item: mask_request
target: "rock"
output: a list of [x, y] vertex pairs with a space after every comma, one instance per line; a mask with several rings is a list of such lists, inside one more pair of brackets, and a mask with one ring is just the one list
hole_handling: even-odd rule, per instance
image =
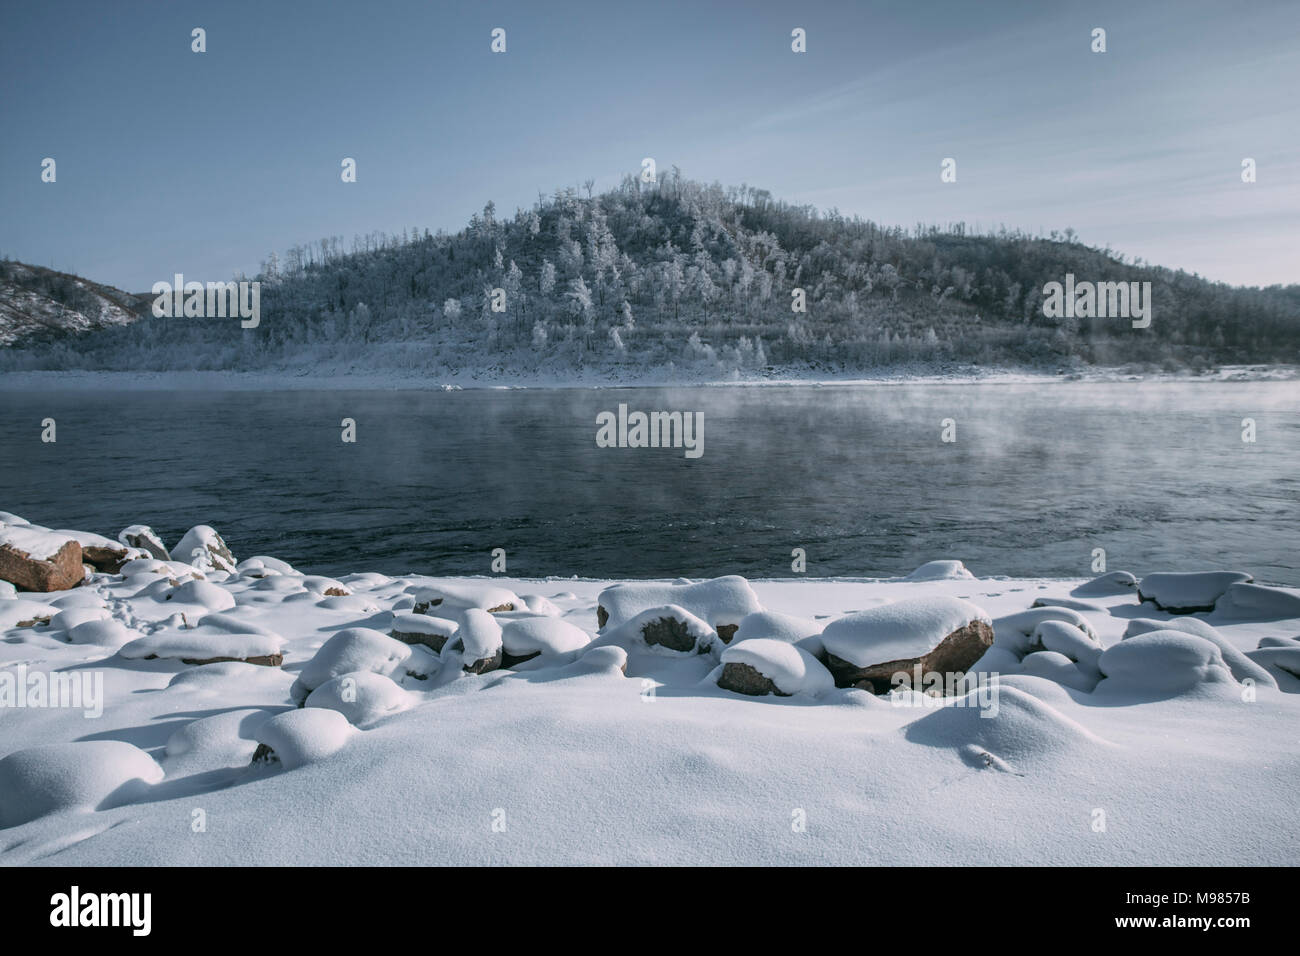
[[19, 590], [33, 592], [46, 592], [67, 590], [80, 584], [84, 578], [81, 544], [74, 540], [66, 539], [58, 543], [48, 540], [42, 542], [39, 537], [28, 534], [19, 535], [7, 527], [0, 530], [0, 578], [13, 584]]
[[457, 643], [460, 648], [464, 672], [481, 674], [501, 667], [504, 661], [502, 627], [489, 611], [472, 607], [461, 614]]
[[502, 667], [511, 667], [542, 654], [557, 655], [581, 649], [591, 642], [590, 636], [580, 629], [559, 619], [547, 616], [512, 620], [503, 626], [501, 639], [503, 648]]
[[120, 532], [117, 539], [121, 544], [146, 552], [150, 557], [161, 560], [170, 561], [171, 557], [161, 538], [147, 525], [131, 525]]
[[234, 557], [220, 535], [211, 526], [201, 525], [192, 528], [184, 535], [173, 550], [177, 559], [203, 571], [225, 571], [232, 574], [237, 572], [237, 566]]
[[358, 732], [339, 711], [327, 708], [315, 707], [308, 709], [292, 710], [275, 715], [257, 727], [254, 737], [260, 745], [253, 757], [252, 763], [280, 763], [287, 769], [294, 769], [326, 758], [344, 747]]
[[[607, 625], [617, 628], [648, 610], [669, 606], [682, 608], [696, 618], [706, 622], [724, 643], [730, 642], [742, 620], [748, 615], [763, 610], [756, 595], [744, 577], [731, 575], [700, 582], [675, 584], [631, 583], [614, 585], [603, 590], [598, 598], [597, 617], [599, 627], [603, 630]], [[667, 640], [681, 643], [680, 635], [664, 634]], [[674, 646], [667, 642], [663, 646]]]
[[1215, 572], [1159, 573], [1149, 574], [1142, 578], [1138, 585], [1139, 600], [1152, 602], [1161, 610], [1174, 614], [1187, 614], [1214, 610], [1215, 604], [1233, 584], [1252, 582], [1252, 576], [1243, 572], [1213, 571]]
[[415, 604], [413, 608], [414, 613], [429, 613], [431, 608], [438, 607], [461, 610], [478, 608], [492, 613], [513, 611], [523, 606], [523, 601], [511, 591], [492, 585], [465, 583], [461, 584], [446, 584], [430, 587], [421, 587], [414, 590]]
[[705, 621], [680, 606], [670, 604], [649, 608], [616, 626], [610, 626], [602, 635], [602, 643], [614, 643], [626, 648], [634, 642], [642, 642], [646, 645], [663, 647], [669, 650], [687, 653], [706, 653], [721, 643], [716, 630]]
[[[950, 597], [933, 597], [899, 601], [851, 614], [833, 621], [823, 632], [822, 641], [826, 651], [826, 663], [839, 687], [854, 686], [880, 694], [888, 692], [895, 684], [895, 675], [902, 673], [940, 674], [951, 675], [966, 674], [994, 642], [991, 622], [983, 610], [963, 600]], [[954, 682], [945, 680], [944, 687]]]
[[830, 672], [808, 652], [786, 641], [764, 638], [739, 641], [721, 653], [722, 668], [716, 684], [721, 688], [752, 696], [772, 695], [789, 696], [800, 693], [817, 694], [834, 688], [834, 679]]
[[395, 615], [390, 633], [393, 638], [408, 644], [418, 644], [426, 646], [435, 652], [441, 652], [447, 641], [455, 636], [459, 628], [457, 621], [421, 613], [401, 613]]
[[56, 535], [78, 541], [82, 548], [83, 562], [88, 563], [96, 572], [117, 574], [126, 561], [139, 556], [130, 549], [111, 539], [92, 533], [62, 529], [52, 532]]

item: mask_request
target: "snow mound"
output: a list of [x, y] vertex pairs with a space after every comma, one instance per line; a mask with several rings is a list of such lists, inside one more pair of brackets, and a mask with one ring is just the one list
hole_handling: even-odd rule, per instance
[[722, 674], [719, 678], [719, 686], [743, 693], [759, 694], [757, 689], [741, 690], [746, 684], [728, 683], [728, 674], [733, 665], [743, 665], [770, 681], [776, 692], [788, 696], [799, 694], [817, 695], [834, 688], [834, 680], [830, 672], [808, 652], [789, 642], [768, 638], [754, 638], [733, 644], [721, 653]]
[[1130, 621], [1122, 637], [1127, 640], [1142, 634], [1164, 630], [1171, 630], [1185, 632], [1210, 641], [1218, 647], [1224, 662], [1234, 678], [1239, 681], [1250, 679], [1263, 686], [1276, 687], [1276, 682], [1265, 668], [1254, 662], [1211, 625], [1197, 618], [1182, 618], [1166, 622], [1153, 619], [1138, 618]]
[[1253, 663], [1266, 668], [1275, 668], [1292, 677], [1300, 679], [1300, 646], [1262, 646], [1255, 650], [1246, 652], [1249, 660]]
[[200, 525], [192, 528], [186, 533], [171, 551], [175, 558], [203, 571], [223, 571], [234, 574], [237, 570], [236, 561], [221, 536], [210, 526]]
[[607, 626], [617, 628], [648, 610], [673, 605], [683, 609], [714, 628], [736, 627], [747, 615], [763, 610], [747, 580], [737, 574], [696, 583], [682, 584], [632, 583], [618, 584], [601, 591], [598, 600], [598, 623], [602, 629]]
[[916, 582], [946, 580], [960, 580], [973, 579], [974, 575], [968, 570], [960, 560], [934, 560], [920, 566], [902, 579]]
[[938, 646], [948, 635], [976, 621], [991, 623], [987, 614], [977, 606], [959, 598], [943, 596], [898, 601], [850, 614], [831, 622], [822, 633], [822, 642], [827, 652], [853, 665], [861, 667], [922, 657]]
[[237, 766], [247, 764], [256, 748], [255, 734], [262, 724], [272, 717], [272, 712], [256, 708], [240, 708], [189, 722], [174, 732], [167, 741], [165, 748], [167, 760], [198, 755], [206, 757], [210, 766]]
[[183, 661], [189, 663], [205, 661], [243, 661], [258, 660], [274, 666], [279, 664], [285, 643], [281, 636], [265, 630], [233, 632], [225, 626], [210, 624], [205, 617], [196, 627], [165, 627], [132, 641], [119, 648], [118, 654], [125, 659], [146, 659], [157, 658]]
[[1092, 626], [1082, 614], [1072, 609], [1058, 606], [1039, 607], [997, 618], [993, 624], [995, 646], [1004, 648], [1020, 655], [1042, 647], [1034, 643], [1034, 635], [1039, 625], [1047, 621], [1059, 621], [1073, 626], [1095, 641], [1098, 637]]
[[521, 609], [525, 603], [510, 590], [493, 585], [469, 583], [461, 584], [448, 583], [429, 587], [420, 587], [413, 592], [416, 602], [415, 611], [421, 612], [433, 607], [441, 607], [447, 609], [465, 609], [476, 608], [489, 611], [500, 610], [506, 611]]
[[255, 754], [254, 760], [273, 760], [290, 770], [325, 759], [341, 749], [359, 732], [338, 710], [316, 707], [285, 712], [272, 717], [256, 729], [255, 738], [261, 746]]
[[952, 702], [908, 725], [904, 732], [907, 741], [928, 746], [956, 749], [972, 766], [1014, 771], [1038, 761], [1066, 758], [1074, 750], [1104, 743], [1094, 734], [1041, 699], [1000, 681], [994, 688], [994, 705], [982, 709], [975, 691], [963, 698], [951, 698]]
[[371, 590], [391, 584], [391, 578], [376, 572], [360, 572], [344, 576], [340, 580], [343, 584], [353, 590]]
[[138, 633], [126, 627], [122, 622], [112, 619], [102, 619], [84, 622], [68, 630], [65, 636], [68, 642], [75, 645], [95, 645], [114, 648], [119, 647], [137, 638]]
[[1100, 675], [1096, 673], [1085, 673], [1076, 662], [1064, 654], [1054, 651], [1039, 651], [1026, 655], [1021, 664], [1020, 672], [1026, 675], [1043, 678], [1080, 691], [1091, 692], [1095, 687]]
[[553, 602], [544, 596], [533, 594], [519, 595], [527, 611], [533, 614], [556, 617], [561, 616], [562, 612]]
[[1223, 596], [1216, 602], [1215, 609], [1222, 616], [1235, 619], [1262, 620], [1277, 620], [1293, 618], [1300, 618], [1300, 595], [1281, 588], [1245, 583], [1234, 583], [1227, 588]]
[[18, 751], [0, 760], [0, 828], [14, 827], [56, 811], [71, 809], [98, 810], [131, 802], [164, 778], [164, 771], [148, 754], [131, 744], [120, 741], [100, 740], [45, 745]]
[[1136, 577], [1132, 573], [1125, 571], [1113, 571], [1101, 575], [1075, 588], [1071, 593], [1077, 596], [1100, 595], [1110, 595], [1128, 592], [1137, 586], [1138, 582]]
[[259, 577], [274, 576], [274, 575], [295, 577], [299, 574], [287, 561], [264, 555], [256, 555], [238, 562], [235, 569], [241, 576]]
[[20, 598], [6, 599], [0, 606], [0, 629], [14, 628], [32, 622], [48, 623], [59, 612], [59, 608], [51, 604]]
[[229, 610], [236, 606], [236, 601], [230, 592], [219, 586], [206, 581], [196, 581], [190, 580], [170, 589], [160, 595], [158, 600], [174, 602], [178, 604], [193, 605], [215, 611]]
[[305, 665], [291, 688], [291, 695], [296, 702], [303, 703], [311, 692], [326, 682], [338, 676], [364, 671], [390, 676], [411, 655], [411, 647], [378, 631], [362, 627], [341, 630], [328, 639]]
[[575, 626], [553, 617], [534, 617], [509, 621], [502, 629], [501, 638], [504, 652], [512, 658], [529, 657], [536, 655], [558, 654], [581, 649], [591, 642], [591, 636]]
[[1190, 613], [1213, 610], [1217, 601], [1234, 584], [1253, 581], [1252, 575], [1243, 572], [1221, 571], [1202, 572], [1166, 572], [1150, 574], [1143, 577], [1137, 586], [1140, 601], [1152, 601], [1159, 609], [1172, 613]]
[[743, 618], [731, 641], [732, 646], [741, 641], [756, 639], [772, 639], [799, 646], [816, 657], [822, 656], [823, 650], [821, 635], [825, 625], [819, 622], [791, 615], [768, 611], [761, 611], [750, 614]]
[[13, 584], [7, 581], [0, 580], [0, 600], [7, 599], [12, 599], [16, 598], [17, 590]]
[[305, 708], [326, 708], [341, 713], [352, 725], [365, 727], [389, 715], [400, 712], [412, 706], [411, 695], [386, 676], [367, 671], [360, 671], [338, 676], [317, 687], [306, 699]]
[[49, 622], [50, 631], [70, 631], [79, 625], [88, 622], [108, 620], [112, 616], [108, 609], [103, 607], [81, 606], [71, 606], [59, 611]]
[[1201, 684], [1235, 683], [1217, 645], [1207, 639], [1176, 630], [1160, 630], [1137, 635], [1108, 648], [1099, 659], [1099, 668], [1106, 678], [1097, 685], [1096, 693], [1122, 693], [1140, 696], [1152, 693], [1182, 693]]
[[1084, 673], [1092, 675], [1095, 680], [1100, 675], [1097, 669], [1097, 662], [1102, 652], [1101, 646], [1072, 623], [1058, 620], [1047, 620], [1038, 624], [1029, 640], [1030, 648], [1040, 648], [1044, 651], [1057, 653], [1077, 664]]

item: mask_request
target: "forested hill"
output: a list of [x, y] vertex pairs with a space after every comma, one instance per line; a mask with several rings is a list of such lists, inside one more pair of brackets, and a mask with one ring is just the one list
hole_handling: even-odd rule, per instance
[[[0, 368], [209, 369], [330, 368], [425, 370], [431, 375], [479, 371], [494, 375], [579, 370], [621, 374], [659, 369], [720, 378], [779, 370], [871, 371], [894, 365], [1061, 368], [1089, 365], [1177, 369], [1227, 364], [1300, 362], [1300, 285], [1240, 289], [1082, 245], [1069, 230], [1043, 238], [1010, 231], [972, 235], [962, 224], [906, 230], [776, 201], [764, 190], [697, 184], [673, 172], [655, 185], [630, 178], [603, 195], [568, 188], [507, 218], [490, 204], [457, 234], [421, 232], [360, 237], [346, 249], [339, 237], [296, 248], [263, 264], [260, 325], [247, 331], [232, 319], [157, 318], [27, 348], [0, 350]], [[1069, 274], [1084, 282], [1151, 282], [1154, 309], [1150, 328], [1136, 330], [1126, 318], [1047, 318], [1043, 309], [1043, 285]], [[791, 310], [795, 288], [806, 293], [806, 312]]]

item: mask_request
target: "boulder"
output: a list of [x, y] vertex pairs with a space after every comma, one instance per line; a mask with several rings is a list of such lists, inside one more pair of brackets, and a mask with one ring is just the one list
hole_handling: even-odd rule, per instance
[[44, 529], [36, 529], [30, 526], [0, 526], [0, 579], [10, 582], [19, 590], [33, 592], [47, 592], [67, 590], [80, 584], [85, 577], [81, 544], [74, 539], [57, 535]]
[[[763, 610], [749, 583], [743, 577], [731, 575], [700, 582], [679, 584], [633, 583], [614, 585], [602, 591], [598, 599], [597, 614], [598, 626], [603, 630], [607, 625], [617, 628], [651, 609], [675, 605], [708, 624], [724, 644], [730, 642], [743, 619], [748, 615]], [[648, 643], [659, 643], [671, 647], [682, 640], [680, 635], [664, 634], [664, 641], [646, 639]]]
[[173, 550], [176, 559], [204, 571], [225, 571], [229, 573], [236, 573], [237, 567], [234, 557], [221, 536], [211, 526], [201, 525], [192, 528], [184, 535]]
[[1178, 573], [1170, 572], [1149, 574], [1142, 578], [1138, 585], [1139, 601], [1151, 601], [1158, 609], [1174, 614], [1187, 614], [1214, 610], [1216, 603], [1233, 584], [1253, 582], [1252, 576], [1246, 572], [1212, 571]]
[[394, 617], [390, 633], [393, 638], [408, 644], [418, 644], [426, 646], [435, 652], [441, 652], [447, 641], [455, 636], [459, 628], [457, 621], [420, 613], [398, 613]]
[[841, 617], [827, 626], [822, 637], [827, 663], [837, 686], [866, 689], [876, 693], [887, 693], [894, 685], [897, 673], [915, 673], [918, 666], [922, 674], [965, 675], [993, 643], [993, 628], [985, 611], [959, 598], [936, 596], [895, 602]]
[[167, 561], [171, 560], [171, 556], [160, 538], [148, 525], [132, 525], [119, 532], [117, 540], [122, 544], [145, 552], [152, 558]]
[[789, 642], [767, 638], [756, 638], [738, 642], [721, 653], [722, 666], [717, 681], [718, 687], [751, 696], [777, 695], [790, 696], [800, 693], [818, 694], [834, 687], [834, 679], [827, 669], [809, 653]]
[[99, 573], [117, 574], [126, 561], [140, 556], [118, 542], [100, 535], [72, 530], [57, 530], [53, 533], [78, 541], [82, 548], [83, 562], [89, 564]]

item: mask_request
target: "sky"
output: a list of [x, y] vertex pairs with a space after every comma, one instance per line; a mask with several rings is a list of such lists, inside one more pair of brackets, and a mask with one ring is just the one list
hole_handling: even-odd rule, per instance
[[[1300, 2], [970, 2], [729, 2], [437, 2], [433, 0], [265, 2], [45, 0], [0, 8], [0, 254], [140, 292], [178, 272], [203, 282], [257, 271], [270, 252], [328, 236], [421, 229], [456, 231], [490, 199], [506, 215], [563, 186], [613, 187], [647, 157], [692, 179], [767, 188], [775, 197], [894, 225], [958, 222], [1047, 232], [1071, 227], [1088, 243], [1233, 284], [1300, 283]], [[357, 160], [357, 183], [341, 182], [342, 158]], [[791, 30], [806, 30], [807, 53], [791, 52]], [[940, 182], [940, 163], [955, 158], [957, 182]], [[491, 30], [506, 30], [506, 53], [491, 52]], [[40, 181], [45, 157], [56, 159], [57, 182]], [[206, 53], [190, 50], [194, 27], [206, 30]], [[1256, 160], [1257, 182], [1240, 181], [1245, 157]], [[1106, 53], [1090, 50], [1096, 27], [1106, 29]]]

